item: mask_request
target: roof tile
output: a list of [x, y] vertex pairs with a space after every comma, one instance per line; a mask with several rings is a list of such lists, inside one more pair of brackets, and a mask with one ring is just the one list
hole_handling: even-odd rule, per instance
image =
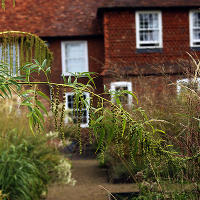
[[200, 0], [134, 0], [16, 0], [16, 5], [14, 9], [9, 0], [6, 4], [6, 11], [0, 10], [0, 31], [17, 30], [35, 33], [41, 36], [73, 36], [88, 35], [101, 34], [101, 30], [96, 18], [97, 10], [98, 8], [113, 7], [148, 7], [157, 6], [161, 7], [172, 6], [200, 6]]

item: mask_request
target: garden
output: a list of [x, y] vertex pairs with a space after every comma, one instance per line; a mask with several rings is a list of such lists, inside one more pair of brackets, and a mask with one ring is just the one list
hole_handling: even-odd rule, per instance
[[[48, 187], [54, 184], [69, 185], [75, 185], [76, 181], [73, 177], [71, 160], [66, 155], [65, 150], [71, 148], [81, 155], [86, 148], [90, 147], [90, 152], [95, 155], [99, 163], [99, 167], [106, 170], [108, 177], [108, 181], [115, 183], [134, 183], [138, 185], [139, 191], [134, 194], [109, 194], [109, 198], [117, 200], [124, 199], [160, 199], [181, 199], [199, 199], [200, 193], [200, 120], [199, 112], [200, 108], [199, 83], [198, 82], [200, 61], [188, 55], [192, 70], [183, 75], [191, 81], [176, 83], [170, 82], [169, 89], [173, 91], [156, 102], [153, 98], [153, 94], [149, 96], [145, 93], [141, 97], [126, 90], [120, 90], [114, 93], [106, 88], [103, 95], [94, 93], [96, 73], [75, 73], [68, 77], [62, 77], [62, 83], [54, 83], [50, 81], [51, 65], [53, 57], [44, 41], [32, 34], [15, 31], [0, 32], [1, 48], [0, 79], [0, 160], [0, 200], [38, 200], [47, 198]], [[71, 91], [74, 95], [73, 111], [70, 116], [65, 104], [65, 91]], [[85, 107], [89, 112], [89, 127], [82, 129], [81, 124]], [[131, 94], [134, 103], [129, 107], [123, 104], [123, 98]], [[73, 121], [73, 115], [76, 123], [65, 123], [66, 116]], [[79, 81], [83, 77], [87, 77], [88, 82], [84, 85]], [[174, 94], [175, 87], [179, 87], [179, 94]], [[83, 92], [88, 92], [91, 97], [85, 97]], [[50, 90], [50, 98], [46, 93]], [[116, 101], [110, 100], [111, 95]]]
[[[192, 59], [196, 67], [190, 83], [181, 83], [179, 95], [164, 96], [161, 102], [156, 103], [151, 101], [146, 96], [140, 101], [134, 93], [125, 90], [109, 95], [115, 95], [115, 103], [93, 92], [95, 75], [89, 73], [73, 74], [74, 79], [63, 77], [63, 83], [51, 83], [48, 77], [50, 70], [47, 59], [41, 62], [35, 59], [33, 63], [27, 62], [20, 70], [24, 70], [21, 76], [13, 76], [10, 72], [10, 66], [5, 63], [1, 64], [1, 113], [1, 150], [0, 163], [1, 173], [0, 180], [1, 200], [14, 199], [38, 199], [45, 198], [49, 184], [69, 184], [74, 185], [76, 181], [72, 178], [71, 169], [71, 162], [60, 152], [74, 142], [80, 155], [86, 146], [91, 146], [94, 153], [99, 161], [99, 166], [107, 170], [108, 180], [112, 182], [134, 182], [139, 186], [139, 192], [131, 195], [125, 193], [132, 199], [198, 199], [200, 192], [199, 178], [200, 174], [199, 129], [199, 99], [197, 78], [199, 61]], [[75, 116], [78, 123], [65, 124], [64, 119], [68, 114], [63, 103], [65, 96], [60, 99], [60, 93], [69, 87], [75, 95], [75, 102], [73, 106], [76, 110]], [[82, 129], [80, 126], [82, 118], [82, 110], [85, 106], [90, 112], [90, 121], [88, 129]], [[134, 100], [133, 107], [126, 107], [120, 100], [123, 95], [132, 95]], [[43, 82], [35, 82], [30, 79], [37, 73], [43, 73], [47, 80]], [[51, 100], [40, 89], [40, 84], [48, 86], [51, 92]], [[124, 194], [110, 194], [110, 199], [128, 199]], [[88, 79], [88, 84], [81, 84], [78, 79], [86, 75]], [[83, 95], [84, 90], [90, 93], [90, 105]], [[48, 101], [52, 105], [49, 112], [46, 107]]]

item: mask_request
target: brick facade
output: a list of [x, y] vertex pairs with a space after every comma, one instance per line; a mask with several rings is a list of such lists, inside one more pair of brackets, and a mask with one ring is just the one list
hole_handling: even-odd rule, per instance
[[[181, 9], [165, 9], [161, 10], [162, 14], [162, 21], [163, 43], [163, 48], [158, 50], [158, 52], [152, 52], [145, 49], [136, 49], [136, 34], [135, 15], [135, 11], [119, 11], [105, 12], [103, 19], [104, 26], [105, 56], [105, 69], [103, 74], [106, 74], [108, 69], [112, 68], [114, 66], [122, 67], [126, 67], [129, 71], [129, 73], [134, 75], [143, 74], [147, 75], [150, 74], [158, 74], [157, 67], [160, 66], [164, 67], [167, 73], [173, 73], [180, 72], [180, 69], [177, 65], [177, 61], [183, 59], [188, 59], [189, 57], [186, 52], [193, 54], [193, 52], [190, 48], [189, 43], [189, 9], [183, 8]], [[200, 52], [194, 52], [199, 55], [200, 55]]]
[[[176, 81], [179, 77], [175, 74], [180, 74], [186, 71], [191, 66], [187, 52], [191, 54], [191, 55], [200, 56], [200, 52], [199, 49], [193, 50], [190, 48], [189, 33], [189, 8], [173, 8], [166, 9], [152, 9], [156, 11], [161, 11], [162, 15], [163, 48], [158, 50], [138, 49], [136, 47], [136, 35], [135, 12], [138, 10], [105, 11], [103, 14], [104, 40], [105, 46], [105, 68], [102, 74], [104, 77], [103, 83], [109, 87], [111, 82], [120, 80], [132, 82], [133, 90], [138, 94], [143, 94], [148, 91], [151, 93], [154, 92], [157, 97], [161, 95], [165, 89], [167, 83], [161, 75], [164, 72], [170, 76], [170, 80]], [[147, 76], [141, 80], [140, 75]], [[142, 10], [148, 10], [147, 8]]]
[[[102, 71], [103, 71], [104, 61], [104, 44], [103, 37], [99, 36], [99, 37], [90, 38], [86, 37], [81, 37], [77, 39], [75, 38], [43, 38], [48, 41], [50, 50], [54, 53], [54, 58], [53, 65], [51, 71], [51, 80], [52, 82], [61, 83], [63, 82], [62, 73], [62, 63], [61, 46], [61, 42], [64, 41], [87, 41], [88, 47], [88, 55], [89, 71], [92, 72], [96, 72], [99, 76], [96, 81], [97, 93], [101, 93], [103, 89], [102, 85], [103, 85], [102, 81], [102, 77], [100, 75]], [[81, 79], [82, 83], [85, 83], [89, 80], [85, 79]]]

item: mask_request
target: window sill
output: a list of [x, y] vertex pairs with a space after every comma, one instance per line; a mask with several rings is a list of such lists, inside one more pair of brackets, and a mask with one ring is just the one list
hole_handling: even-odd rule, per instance
[[[71, 76], [71, 77], [74, 77], [74, 75], [72, 73], [64, 73], [64, 74], [61, 74], [61, 77], [65, 76], [64, 77], [68, 77]], [[83, 75], [81, 77], [87, 77], [86, 75], [85, 76]], [[77, 72], [76, 72], [77, 73]], [[81, 72], [80, 73], [81, 73]], [[78, 75], [78, 74], [77, 75]]]
[[191, 50], [196, 51], [200, 51], [200, 46], [198, 47], [191, 47], [190, 46]]
[[136, 51], [136, 53], [162, 53], [163, 49], [164, 48], [137, 48]]

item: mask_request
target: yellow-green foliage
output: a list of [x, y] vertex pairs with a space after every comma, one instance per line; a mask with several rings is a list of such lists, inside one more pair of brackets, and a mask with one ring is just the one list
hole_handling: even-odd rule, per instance
[[[6, 5], [5, 0], [1, 0], [1, 5], [2, 9], [4, 9], [5, 11]], [[15, 0], [13, 0], [13, 7], [15, 7]]]
[[[47, 61], [47, 65], [50, 66], [52, 62], [53, 57], [52, 54], [43, 40], [42, 40], [37, 36], [33, 34], [19, 31], [8, 31], [4, 32], [0, 32], [0, 42], [2, 45], [2, 58], [1, 63], [9, 63], [11, 74], [13, 70], [13, 66], [14, 66], [18, 67], [20, 63], [21, 68], [26, 62], [26, 64], [29, 62], [33, 62], [34, 59], [40, 61], [38, 62], [42, 62], [45, 58]], [[15, 63], [13, 63], [13, 56], [15, 59]], [[17, 75], [19, 71], [17, 68]], [[13, 51], [13, 48], [15, 48], [15, 51]], [[12, 54], [15, 53], [15, 55]], [[8, 51], [9, 48], [9, 53]]]

